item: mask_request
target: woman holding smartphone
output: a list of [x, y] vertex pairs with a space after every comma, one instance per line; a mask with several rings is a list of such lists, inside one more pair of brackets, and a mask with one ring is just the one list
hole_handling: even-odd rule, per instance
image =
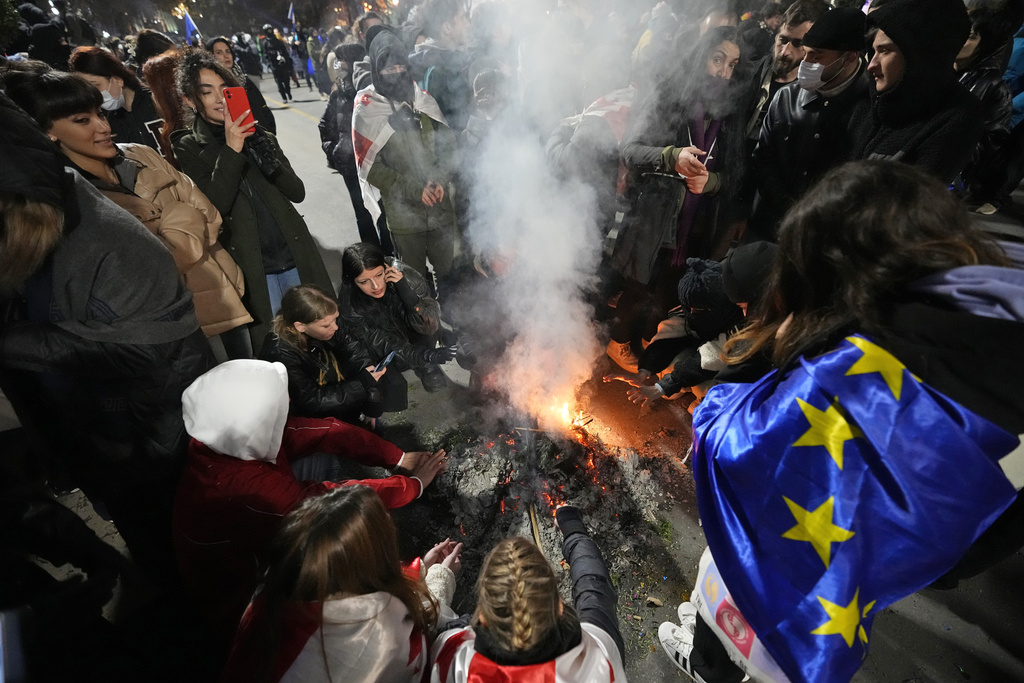
[[304, 200], [304, 186], [279, 147], [276, 138], [253, 122], [243, 123], [252, 114], [247, 110], [237, 117], [228, 116], [224, 88], [240, 86], [237, 79], [208, 53], [196, 51], [184, 55], [177, 76], [179, 91], [186, 106], [186, 119], [192, 118], [190, 129], [179, 131], [171, 138], [174, 153], [182, 168], [205, 193], [225, 218], [221, 241], [242, 269], [246, 282], [245, 305], [255, 320], [250, 329], [252, 344], [257, 353], [270, 329], [284, 292], [301, 283], [312, 283], [330, 291], [331, 282], [316, 245], [303, 219], [292, 203]]
[[282, 363], [288, 371], [289, 414], [305, 417], [331, 417], [359, 425], [363, 415], [372, 429], [383, 410], [383, 394], [377, 383], [387, 371], [386, 367], [377, 370], [361, 344], [339, 327], [337, 302], [330, 294], [314, 285], [298, 285], [285, 292], [280, 311], [273, 321], [274, 330], [265, 339], [261, 353], [261, 360]]
[[[366, 243], [357, 243], [346, 248], [342, 257], [342, 285], [339, 292], [339, 308], [347, 330], [366, 348], [374, 362], [383, 359], [393, 350], [395, 357], [390, 374], [384, 379], [387, 411], [404, 409], [406, 404], [406, 385], [400, 374], [402, 370], [413, 369], [429, 393], [446, 388], [447, 380], [439, 365], [453, 360], [455, 353], [450, 333], [440, 327], [440, 306], [429, 294], [425, 279], [418, 272], [396, 259], [386, 257], [378, 246]], [[435, 349], [438, 337], [445, 337], [446, 344]]]

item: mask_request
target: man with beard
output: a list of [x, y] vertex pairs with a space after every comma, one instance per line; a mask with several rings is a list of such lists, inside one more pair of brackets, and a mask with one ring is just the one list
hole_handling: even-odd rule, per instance
[[366, 207], [376, 220], [380, 213], [378, 199], [382, 202], [393, 242], [400, 258], [417, 272], [425, 273], [428, 257], [439, 281], [451, 271], [454, 254], [456, 223], [450, 188], [457, 142], [435, 100], [416, 86], [411, 75], [406, 46], [390, 27], [376, 26], [367, 31], [367, 47], [373, 84], [357, 93], [353, 114], [353, 142], [358, 174]]
[[818, 18], [831, 8], [822, 0], [799, 0], [786, 11], [781, 27], [775, 37], [774, 47], [771, 53], [763, 58], [755, 69], [749, 92], [747, 127], [748, 152], [752, 151], [758, 140], [762, 122], [777, 91], [785, 85], [796, 81], [800, 62], [803, 58], [802, 42], [804, 36]]

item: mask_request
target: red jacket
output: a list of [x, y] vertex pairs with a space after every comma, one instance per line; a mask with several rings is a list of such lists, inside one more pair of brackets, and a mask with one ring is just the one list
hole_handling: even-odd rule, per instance
[[190, 443], [185, 467], [178, 489], [173, 512], [173, 533], [178, 560], [187, 592], [210, 622], [211, 636], [223, 645], [225, 653], [258, 582], [258, 556], [284, 516], [306, 497], [318, 495], [342, 485], [363, 484], [375, 489], [387, 508], [406, 505], [420, 495], [420, 482], [405, 476], [342, 482], [300, 482], [291, 471], [291, 461], [313, 453], [335, 453], [365, 465], [390, 468], [400, 462], [402, 450], [363, 429], [332, 419], [289, 417], [286, 424], [280, 450], [275, 463], [241, 459], [217, 453], [194, 439]]

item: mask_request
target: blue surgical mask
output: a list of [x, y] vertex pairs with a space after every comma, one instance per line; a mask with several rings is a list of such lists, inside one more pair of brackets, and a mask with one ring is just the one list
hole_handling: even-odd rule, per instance
[[125, 101], [124, 92], [123, 87], [118, 97], [113, 97], [108, 90], [101, 91], [103, 101], [101, 104], [101, 108], [106, 111], [115, 111], [124, 107]]
[[824, 86], [826, 82], [822, 80], [822, 75], [826, 69], [842, 60], [843, 56], [830, 64], [826, 65], [818, 63], [809, 63], [806, 61], [801, 61], [798, 68], [798, 81], [801, 88], [811, 91], [818, 91]]

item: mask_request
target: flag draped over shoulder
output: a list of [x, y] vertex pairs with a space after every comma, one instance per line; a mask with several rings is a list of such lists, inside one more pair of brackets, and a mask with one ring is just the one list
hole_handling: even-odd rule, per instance
[[[375, 90], [374, 86], [370, 85], [357, 93], [353, 113], [352, 137], [358, 175], [364, 204], [376, 223], [381, 213], [379, 205], [380, 191], [368, 182], [368, 175], [377, 155], [395, 132], [389, 120], [394, 111], [390, 101]], [[428, 94], [416, 86], [413, 105], [414, 111], [421, 112], [437, 122], [448, 125], [436, 101]]]
[[801, 363], [781, 379], [774, 373], [753, 384], [729, 384], [713, 387], [694, 416], [695, 450], [694, 469], [701, 520], [718, 572], [741, 614], [789, 679], [796, 681], [847, 681], [857, 671], [868, 651], [872, 619], [884, 607], [928, 585], [951, 568], [973, 542], [1015, 498], [1015, 491], [997, 462], [1016, 448], [1020, 439], [971, 412], [918, 380], [892, 355], [863, 336], [851, 336], [830, 353]]

